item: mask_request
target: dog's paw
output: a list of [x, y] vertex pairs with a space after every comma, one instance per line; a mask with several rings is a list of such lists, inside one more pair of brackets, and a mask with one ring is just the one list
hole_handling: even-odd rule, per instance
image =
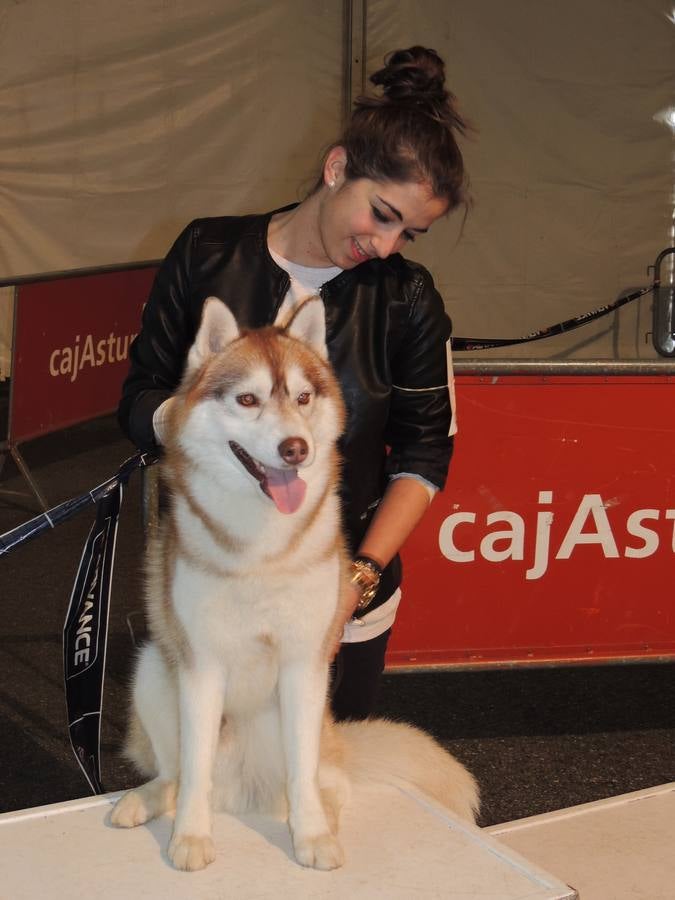
[[110, 820], [112, 825], [121, 828], [130, 828], [143, 824], [153, 817], [152, 812], [145, 801], [146, 799], [141, 789], [128, 791], [117, 802], [112, 811]]
[[215, 860], [215, 847], [211, 836], [197, 836], [182, 834], [175, 834], [172, 838], [168, 850], [168, 856], [176, 869], [187, 871], [193, 871], [202, 869]]
[[111, 825], [128, 828], [137, 826], [175, 809], [176, 791], [176, 782], [157, 778], [143, 785], [124, 794], [117, 802], [111, 813]]
[[344, 859], [342, 847], [336, 838], [331, 834], [325, 834], [310, 838], [294, 838], [294, 850], [297, 861], [304, 866], [324, 870], [330, 870], [342, 866]]

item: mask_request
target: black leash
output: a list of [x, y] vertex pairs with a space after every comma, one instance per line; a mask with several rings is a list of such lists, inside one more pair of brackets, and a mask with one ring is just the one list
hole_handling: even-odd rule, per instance
[[105, 793], [101, 780], [100, 759], [100, 738], [111, 589], [118, 521], [125, 487], [132, 472], [137, 468], [152, 464], [157, 459], [149, 454], [138, 454], [126, 461], [115, 476], [91, 493], [96, 499], [96, 518], [87, 538], [76, 576], [63, 630], [64, 677], [69, 736], [74, 754], [94, 794]]
[[126, 483], [133, 470], [150, 465], [157, 461], [157, 456], [150, 453], [139, 451], [123, 463], [116, 475], [105, 481], [90, 491], [63, 502], [28, 521], [0, 535], [0, 557], [45, 532], [68, 520], [91, 504], [96, 504], [118, 485], [120, 481]]
[[152, 454], [139, 452], [125, 461], [115, 475], [89, 492], [64, 502], [0, 536], [0, 556], [66, 521], [92, 503], [96, 504], [96, 518], [87, 538], [76, 576], [63, 629], [64, 676], [69, 735], [73, 751], [93, 793], [103, 794], [100, 767], [100, 734], [111, 587], [118, 519], [125, 485], [134, 470], [153, 464], [158, 458]]
[[493, 339], [452, 337], [452, 349], [458, 351], [471, 351], [510, 346], [538, 340], [558, 334], [568, 332], [597, 319], [651, 292], [657, 287], [656, 283], [650, 286], [621, 297], [614, 302], [578, 316], [537, 331], [523, 337], [512, 339]]

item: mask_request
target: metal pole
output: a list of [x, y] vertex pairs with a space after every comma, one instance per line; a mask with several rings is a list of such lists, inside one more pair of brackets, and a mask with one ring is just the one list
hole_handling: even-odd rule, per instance
[[[652, 338], [654, 347], [659, 354], [665, 357], [675, 357], [675, 278], [674, 274], [675, 256], [675, 245], [662, 251], [658, 256], [654, 265], [654, 284], [653, 317]], [[661, 265], [665, 259], [667, 265], [666, 284], [661, 283]], [[675, 230], [675, 217], [673, 226]]]
[[161, 264], [162, 259], [131, 262], [87, 267], [76, 269], [64, 270], [31, 274], [0, 279], [0, 288], [28, 284], [35, 284], [91, 275], [108, 274], [123, 271], [127, 271], [157, 267]]
[[[26, 463], [12, 439], [12, 419], [14, 387], [15, 387], [14, 368], [16, 357], [16, 330], [19, 296], [19, 286], [14, 286], [14, 306], [12, 328], [12, 353], [10, 371], [10, 381], [7, 432], [6, 440], [0, 443], [0, 451], [2, 455], [0, 462], [0, 471], [4, 465], [7, 450], [12, 457], [20, 473], [30, 488], [42, 511], [47, 511], [49, 506], [37, 483], [32, 476]], [[0, 495], [15, 496], [16, 492], [5, 490], [0, 490]]]
[[50, 508], [37, 483], [30, 473], [30, 471], [17, 446], [10, 444], [10, 453], [21, 474], [31, 489], [33, 494], [37, 500], [43, 512], [45, 512]]
[[617, 361], [613, 360], [563, 361], [555, 361], [519, 359], [500, 359], [494, 358], [482, 361], [475, 357], [469, 360], [459, 360], [455, 357], [453, 367], [455, 374], [483, 376], [531, 375], [540, 377], [557, 376], [665, 376], [671, 379], [675, 377], [675, 363], [664, 361], [643, 361], [637, 360]]
[[12, 336], [11, 347], [10, 372], [10, 380], [8, 400], [8, 409], [6, 439], [7, 446], [11, 447], [13, 399], [14, 392], [15, 378], [16, 342], [16, 326], [18, 310], [19, 294], [19, 287], [15, 285], [13, 292]]
[[343, 125], [349, 120], [355, 99], [365, 92], [367, 4], [365, 0], [345, 0], [344, 5], [343, 40]]

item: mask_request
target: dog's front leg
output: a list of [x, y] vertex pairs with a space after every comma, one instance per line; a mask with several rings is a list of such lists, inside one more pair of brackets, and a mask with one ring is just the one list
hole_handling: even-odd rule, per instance
[[289, 810], [289, 822], [296, 858], [301, 865], [328, 870], [343, 864], [343, 853], [337, 838], [331, 833], [320, 795], [318, 777], [321, 731], [326, 698], [328, 669], [323, 663], [308, 664], [295, 662], [281, 667], [279, 681], [280, 708], [287, 777], [287, 794]]
[[176, 868], [186, 870], [202, 869], [215, 859], [215, 851], [211, 833], [211, 789], [214, 760], [220, 729], [223, 708], [224, 688], [222, 672], [215, 665], [210, 667], [181, 667], [179, 674], [180, 746], [180, 765], [179, 788], [174, 829], [168, 852], [169, 857]]

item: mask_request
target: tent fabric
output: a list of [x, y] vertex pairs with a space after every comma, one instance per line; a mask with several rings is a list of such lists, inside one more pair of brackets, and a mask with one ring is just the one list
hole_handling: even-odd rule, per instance
[[174, 0], [35, 0], [0, 5], [0, 102], [3, 124], [0, 146], [2, 239], [0, 247], [0, 277], [162, 257], [181, 228], [194, 217], [260, 211], [297, 199], [308, 177], [316, 170], [321, 147], [333, 138], [340, 124], [342, 76], [342, 4], [316, 0], [230, 1], [194, 0], [188, 4]]
[[[653, 116], [675, 103], [675, 27], [662, 0], [596, 0], [485, 2], [430, 0], [372, 0], [368, 5], [368, 67], [371, 72], [389, 49], [418, 43], [435, 48], [446, 61], [448, 83], [478, 132], [464, 146], [474, 203], [460, 237], [461, 215], [434, 227], [428, 238], [416, 244], [415, 255], [432, 269], [459, 335], [494, 337], [520, 336], [610, 302], [625, 290], [650, 283], [645, 269], [671, 240], [675, 167], [673, 132]], [[523, 347], [480, 352], [475, 358], [589, 359], [655, 359], [648, 332], [652, 331], [650, 295], [617, 313], [572, 333]]]
[[[321, 149], [338, 133], [341, 107], [343, 3], [324, 0], [181, 1], [177, 0], [59, 0], [0, 4], [0, 103], [4, 126], [0, 141], [0, 277], [160, 257], [185, 223], [196, 216], [259, 211], [299, 198], [317, 170]], [[419, 43], [436, 48], [446, 60], [450, 84], [478, 132], [464, 145], [474, 203], [463, 226], [460, 212], [439, 223], [409, 251], [432, 269], [460, 335], [495, 337], [521, 335], [611, 301], [622, 291], [647, 283], [646, 267], [668, 242], [673, 208], [673, 134], [653, 116], [675, 102], [675, 29], [661, 0], [569, 0], [567, 4], [455, 0], [373, 0], [366, 4], [368, 71], [372, 71], [391, 48]], [[652, 359], [650, 297], [574, 333], [516, 349], [480, 352], [479, 360], [509, 356], [542, 359]], [[0, 325], [0, 365], [5, 367], [11, 337]]]

